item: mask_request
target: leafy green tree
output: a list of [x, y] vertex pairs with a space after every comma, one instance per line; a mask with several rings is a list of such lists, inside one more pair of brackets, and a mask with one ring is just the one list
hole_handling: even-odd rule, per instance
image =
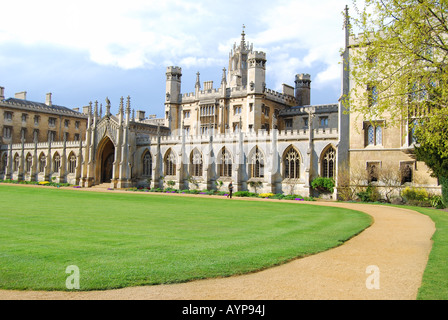
[[417, 143], [416, 153], [417, 159], [425, 162], [442, 181], [447, 180], [448, 174], [446, 169], [448, 156], [448, 8], [448, 0], [366, 0], [363, 9], [357, 8], [357, 16], [351, 19], [352, 33], [355, 29], [359, 34], [352, 45], [358, 48], [355, 54], [351, 55], [349, 63], [352, 86], [345, 102], [350, 111], [370, 121], [387, 117], [389, 125], [408, 125]]
[[365, 5], [362, 10], [358, 9], [358, 16], [352, 19], [352, 29], [360, 32], [357, 38], [358, 53], [350, 56], [350, 73], [353, 84], [347, 101], [351, 111], [358, 112], [368, 119], [374, 119], [387, 115], [390, 123], [399, 124], [403, 121], [415, 117], [425, 116], [431, 118], [433, 111], [448, 105], [448, 34], [448, 0], [365, 0]]

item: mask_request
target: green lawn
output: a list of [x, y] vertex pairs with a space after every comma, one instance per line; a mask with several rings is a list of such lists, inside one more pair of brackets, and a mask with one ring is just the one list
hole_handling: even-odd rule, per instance
[[433, 245], [423, 277], [423, 281], [418, 293], [417, 299], [422, 300], [448, 300], [448, 212], [439, 210], [415, 207], [412, 207], [413, 210], [429, 216], [434, 222], [436, 226], [436, 231], [432, 237]]
[[57, 189], [50, 187], [28, 187], [0, 185], [0, 289], [66, 290], [66, 266], [75, 265], [80, 269], [80, 290], [106, 289], [130, 286], [183, 282], [194, 279], [224, 276], [250, 272], [285, 262], [293, 258], [313, 254], [337, 246], [372, 224], [371, 217], [363, 213], [344, 209], [303, 204], [261, 201], [248, 201], [149, 194], [104, 193]]

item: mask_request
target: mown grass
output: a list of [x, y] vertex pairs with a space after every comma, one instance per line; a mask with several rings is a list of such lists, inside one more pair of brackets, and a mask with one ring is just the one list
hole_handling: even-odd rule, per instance
[[251, 272], [282, 263], [291, 259], [320, 252], [339, 245], [372, 224], [371, 217], [363, 213], [344, 209], [303, 204], [190, 197], [149, 194], [134, 194], [87, 192], [70, 190], [0, 185], [0, 289], [66, 290], [66, 266], [75, 265], [80, 269], [80, 290], [109, 289], [131, 286], [183, 282], [195, 279], [226, 276]]
[[417, 298], [419, 300], [448, 300], [448, 212], [439, 210], [417, 207], [412, 207], [413, 210], [429, 216], [434, 221], [436, 228], [436, 230], [432, 238], [433, 244], [422, 280], [422, 284], [419, 290]]

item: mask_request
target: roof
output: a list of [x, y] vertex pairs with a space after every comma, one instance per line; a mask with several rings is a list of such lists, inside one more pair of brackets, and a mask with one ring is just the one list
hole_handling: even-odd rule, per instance
[[12, 107], [16, 106], [36, 111], [68, 115], [81, 117], [86, 118], [87, 116], [82, 113], [78, 112], [66, 107], [52, 104], [51, 106], [47, 105], [44, 103], [36, 102], [22, 99], [14, 98], [9, 98], [2, 101], [1, 102], [6, 105], [11, 105]]

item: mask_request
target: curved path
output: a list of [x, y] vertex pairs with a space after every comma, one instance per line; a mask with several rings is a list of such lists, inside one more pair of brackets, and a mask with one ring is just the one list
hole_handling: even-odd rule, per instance
[[[252, 300], [259, 299], [272, 300], [353, 299], [384, 300], [415, 299], [421, 283], [422, 277], [432, 245], [431, 237], [435, 231], [435, 225], [429, 217], [408, 209], [382, 206], [348, 203], [333, 203], [319, 202], [311, 204], [340, 207], [362, 211], [372, 216], [374, 221], [370, 227], [341, 246], [315, 255], [294, 260], [283, 265], [251, 274], [223, 278], [202, 280], [179, 284], [137, 287], [105, 291], [71, 292], [13, 291], [0, 290], [0, 299], [130, 299], [135, 300], [148, 299], [171, 300], [180, 299], [205, 300], [209, 299], [224, 300]], [[379, 283], [379, 289], [367, 287], [366, 283]], [[369, 266], [377, 266], [375, 273], [370, 273]], [[376, 282], [372, 280], [374, 274], [378, 275]]]

